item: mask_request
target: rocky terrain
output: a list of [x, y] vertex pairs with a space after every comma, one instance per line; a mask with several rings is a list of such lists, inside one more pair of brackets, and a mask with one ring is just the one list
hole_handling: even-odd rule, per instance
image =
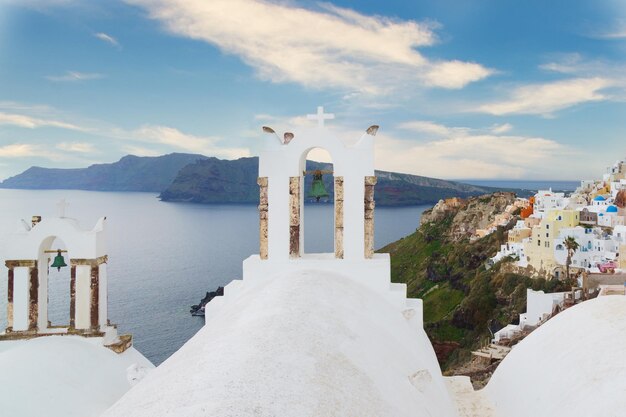
[[498, 192], [487, 196], [482, 196], [466, 200], [459, 198], [454, 198], [446, 200], [441, 200], [430, 210], [423, 213], [420, 222], [421, 225], [441, 221], [447, 216], [452, 215], [450, 226], [446, 231], [446, 237], [452, 241], [459, 241], [474, 236], [477, 230], [484, 229], [491, 225], [496, 221], [497, 217], [505, 213], [507, 208], [515, 204], [517, 197], [515, 193], [511, 192]]

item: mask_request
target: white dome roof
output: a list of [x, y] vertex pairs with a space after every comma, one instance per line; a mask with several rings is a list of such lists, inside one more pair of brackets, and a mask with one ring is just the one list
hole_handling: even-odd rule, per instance
[[0, 414], [4, 416], [19, 417], [45, 416], [50, 417], [96, 417], [109, 407], [129, 389], [131, 385], [127, 377], [127, 369], [134, 364], [153, 369], [153, 365], [132, 347], [120, 355], [101, 345], [101, 338], [88, 339], [76, 336], [47, 336], [25, 341], [4, 341], [0, 353]]
[[497, 369], [484, 392], [502, 416], [511, 417], [544, 417], [565, 416], [572, 417], [603, 416], [620, 416], [626, 414], [626, 324], [626, 296], [604, 296], [580, 304], [561, 313], [540, 327], [514, 348]]
[[399, 310], [379, 294], [351, 279], [325, 272], [309, 271], [269, 279], [255, 286], [245, 283], [240, 292], [226, 297], [222, 307], [191, 340], [129, 392], [103, 415], [108, 417], [211, 416], [227, 417], [270, 416], [292, 417], [319, 416], [391, 417], [456, 416], [431, 345], [423, 330], [416, 331]]

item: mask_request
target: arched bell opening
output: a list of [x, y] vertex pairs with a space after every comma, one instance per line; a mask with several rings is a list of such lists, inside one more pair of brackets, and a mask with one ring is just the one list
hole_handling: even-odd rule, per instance
[[40, 246], [38, 261], [38, 312], [37, 326], [40, 332], [69, 327], [71, 323], [70, 307], [71, 303], [71, 288], [72, 282], [69, 252], [64, 241], [56, 236], [51, 236], [44, 239]]
[[[321, 148], [312, 148], [305, 151], [302, 156], [300, 162], [301, 177], [297, 179], [292, 179], [292, 188], [290, 192], [292, 201], [291, 220], [292, 235], [291, 256], [299, 256], [304, 253], [336, 253], [338, 248], [336, 236], [337, 216], [336, 210], [337, 206], [335, 188], [336, 178], [334, 174], [332, 157], [329, 152]], [[293, 189], [296, 185], [299, 189], [297, 197]], [[298, 242], [298, 250], [294, 247], [296, 238]], [[293, 207], [296, 203], [299, 207]]]

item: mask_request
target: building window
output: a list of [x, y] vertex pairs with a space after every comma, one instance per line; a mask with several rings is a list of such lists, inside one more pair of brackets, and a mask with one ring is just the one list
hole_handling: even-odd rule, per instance
[[539, 239], [538, 241], [538, 246], [542, 245], [541, 244], [541, 242]]

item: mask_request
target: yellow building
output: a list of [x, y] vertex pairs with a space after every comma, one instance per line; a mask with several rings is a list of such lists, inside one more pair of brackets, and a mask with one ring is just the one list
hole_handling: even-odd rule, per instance
[[507, 238], [508, 243], [520, 243], [526, 238], [531, 237], [532, 231], [530, 228], [513, 228], [515, 229], [511, 229], [508, 233], [508, 240]]
[[626, 269], [626, 245], [622, 245], [620, 246], [619, 255], [619, 268], [623, 270]]
[[574, 227], [578, 225], [580, 220], [580, 213], [576, 210], [550, 210], [538, 225], [532, 227], [531, 238], [524, 246], [524, 250], [529, 264], [538, 271], [543, 271], [544, 275], [551, 276], [554, 270], [559, 267], [554, 257], [553, 240], [558, 237], [561, 229]]

